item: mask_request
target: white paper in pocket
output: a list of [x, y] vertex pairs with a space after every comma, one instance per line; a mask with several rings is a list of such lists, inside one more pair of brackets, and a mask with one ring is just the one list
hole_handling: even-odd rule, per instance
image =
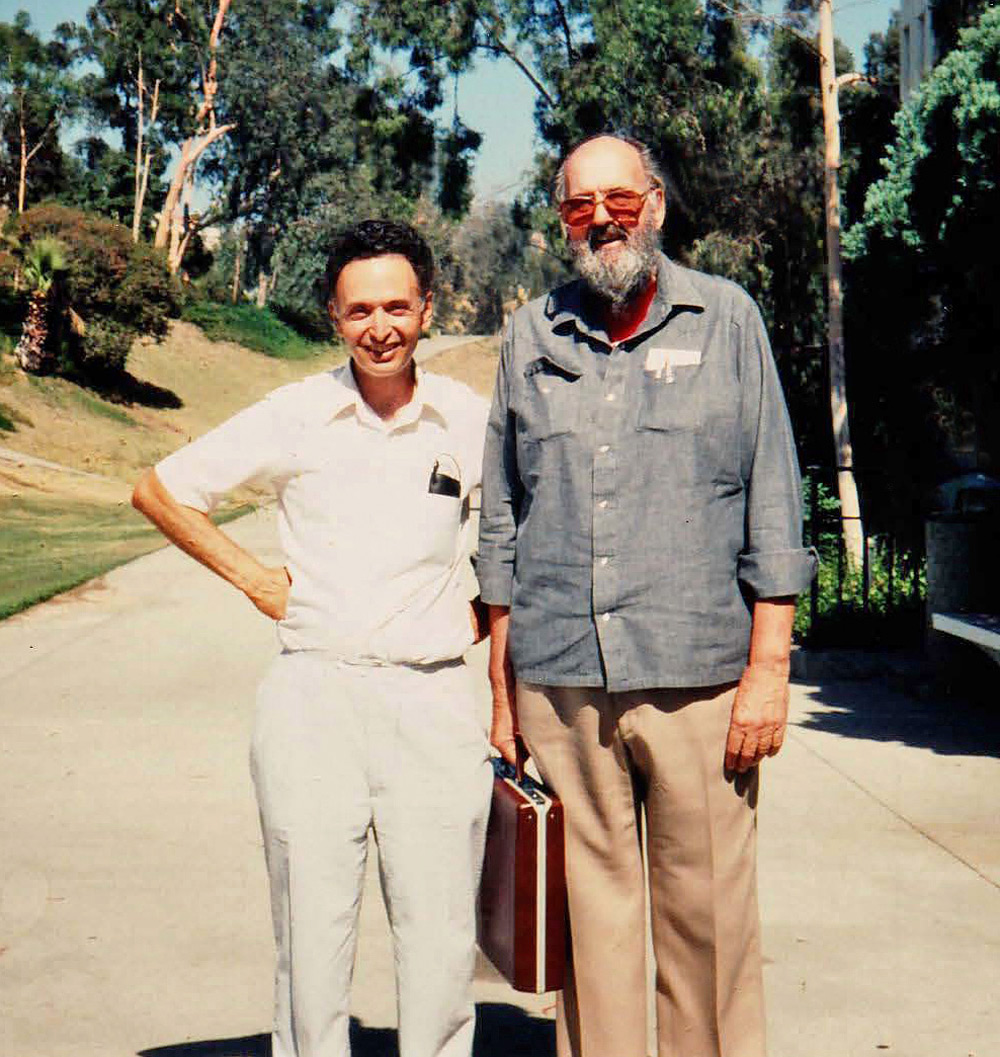
[[646, 372], [654, 374], [656, 378], [671, 384], [675, 379], [674, 368], [697, 366], [701, 363], [701, 350], [669, 347], [651, 347], [648, 351], [644, 368]]

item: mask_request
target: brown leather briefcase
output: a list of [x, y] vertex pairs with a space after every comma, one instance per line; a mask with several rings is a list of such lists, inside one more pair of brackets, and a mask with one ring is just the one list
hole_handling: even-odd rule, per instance
[[564, 823], [562, 803], [546, 788], [525, 775], [518, 781], [513, 766], [497, 758], [494, 762], [494, 783], [479, 901], [479, 941], [481, 949], [516, 990], [537, 993], [561, 989], [564, 980], [567, 938], [567, 918], [564, 856]]

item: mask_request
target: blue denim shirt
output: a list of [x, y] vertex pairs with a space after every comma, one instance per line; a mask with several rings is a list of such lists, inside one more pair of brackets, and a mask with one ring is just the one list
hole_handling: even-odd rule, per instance
[[642, 327], [630, 338], [614, 346], [581, 281], [572, 282], [516, 311], [505, 333], [486, 443], [477, 573], [484, 602], [510, 606], [509, 645], [517, 679], [542, 685], [603, 686], [610, 690], [714, 685], [739, 678], [747, 661], [753, 599], [795, 595], [807, 587], [817, 567], [814, 553], [802, 547], [800, 479], [791, 428], [763, 324], [754, 301], [736, 284], [680, 267], [661, 254], [657, 292]]

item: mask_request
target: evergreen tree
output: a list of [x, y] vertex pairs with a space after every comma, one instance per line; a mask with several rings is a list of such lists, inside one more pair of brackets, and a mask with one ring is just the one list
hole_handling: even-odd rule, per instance
[[894, 468], [893, 480], [913, 483], [916, 495], [941, 475], [964, 465], [993, 465], [1000, 456], [1000, 428], [995, 411], [1000, 395], [1000, 362], [994, 349], [1000, 328], [1000, 303], [988, 294], [995, 286], [994, 254], [1000, 232], [1000, 181], [995, 160], [1000, 156], [1000, 9], [987, 9], [977, 26], [961, 31], [959, 43], [932, 72], [895, 119], [895, 137], [884, 163], [885, 176], [867, 190], [863, 219], [849, 231], [844, 245], [854, 264], [849, 274], [854, 305], [853, 328], [866, 349], [855, 368], [864, 371], [869, 442], [877, 447], [883, 464]]

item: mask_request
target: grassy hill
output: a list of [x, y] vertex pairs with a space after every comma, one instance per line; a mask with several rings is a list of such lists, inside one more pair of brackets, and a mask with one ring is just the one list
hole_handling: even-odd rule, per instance
[[[47, 466], [9, 456], [0, 460], [0, 619], [76, 585], [163, 544], [162, 537], [129, 505], [132, 486], [142, 470], [278, 386], [325, 369], [343, 358], [332, 349], [306, 358], [276, 359], [229, 342], [211, 341], [193, 324], [177, 321], [163, 344], [138, 343], [128, 359], [135, 382], [129, 403], [115, 402], [61, 379], [26, 376], [15, 367], [11, 355], [0, 356], [0, 447], [57, 465]], [[489, 340], [444, 353], [432, 360], [432, 370], [460, 378], [488, 396], [496, 363], [498, 342]], [[262, 497], [248, 491], [237, 495], [221, 517], [230, 517]]]

